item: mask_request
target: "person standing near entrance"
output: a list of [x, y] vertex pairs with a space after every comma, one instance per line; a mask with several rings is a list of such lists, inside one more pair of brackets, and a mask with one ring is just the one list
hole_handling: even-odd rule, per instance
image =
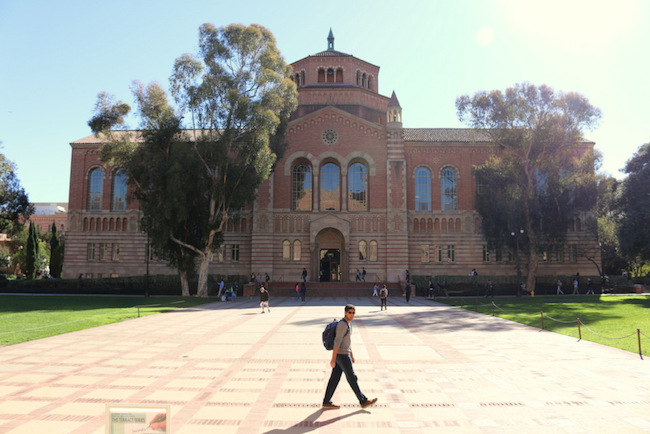
[[353, 368], [355, 361], [351, 347], [351, 341], [352, 329], [351, 324], [356, 312], [355, 305], [349, 304], [344, 307], [345, 313], [344, 318], [337, 324], [334, 342], [334, 346], [330, 363], [332, 370], [323, 401], [322, 409], [337, 409], [341, 407], [332, 403], [331, 399], [338, 385], [342, 373], [344, 373], [362, 408], [366, 408], [373, 405], [377, 402], [377, 398], [369, 399], [362, 393], [358, 385], [357, 378]]
[[355, 282], [360, 282], [361, 280], [361, 273], [359, 269], [357, 269], [356, 272], [356, 277]]
[[379, 293], [380, 298], [381, 302], [381, 306], [380, 310], [387, 310], [387, 299], [389, 292], [385, 284], [384, 284]]
[[300, 293], [301, 301], [304, 302], [306, 298], [306, 286], [305, 282], [303, 282], [300, 287]]
[[308, 275], [306, 268], [303, 268], [302, 275], [303, 284], [304, 283], [306, 283], [307, 273]]
[[408, 303], [410, 302], [411, 294], [411, 289], [412, 291], [411, 285], [409, 280], [407, 280], [405, 286], [405, 294], [406, 302]]

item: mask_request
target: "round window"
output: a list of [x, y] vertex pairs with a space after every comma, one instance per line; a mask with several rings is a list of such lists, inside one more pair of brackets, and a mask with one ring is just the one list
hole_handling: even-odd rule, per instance
[[325, 144], [330, 145], [332, 145], [336, 143], [338, 139], [338, 134], [336, 130], [330, 128], [323, 130], [322, 136], [322, 140]]

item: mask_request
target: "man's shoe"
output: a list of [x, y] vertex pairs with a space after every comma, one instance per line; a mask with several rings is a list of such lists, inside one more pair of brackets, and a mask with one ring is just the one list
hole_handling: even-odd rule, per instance
[[371, 406], [375, 404], [377, 402], [377, 398], [372, 398], [374, 399], [367, 400], [363, 403], [361, 405], [362, 408], [366, 408]]
[[330, 402], [331, 403], [323, 403], [322, 408], [322, 409], [326, 410], [333, 409], [338, 409], [341, 407], [338, 405], [336, 405]]

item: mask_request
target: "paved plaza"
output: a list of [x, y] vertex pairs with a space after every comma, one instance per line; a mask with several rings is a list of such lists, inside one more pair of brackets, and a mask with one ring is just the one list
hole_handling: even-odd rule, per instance
[[[402, 298], [393, 297], [383, 313], [376, 298], [308, 298], [304, 304], [291, 298], [271, 298], [271, 313], [261, 314], [256, 298], [214, 303], [0, 348], [0, 433], [49, 434], [53, 433], [104, 434], [106, 403], [171, 405], [171, 432], [181, 434], [224, 433], [613, 433], [650, 432], [650, 360], [641, 360], [639, 355], [417, 298], [407, 305]], [[342, 408], [323, 412], [321, 404], [329, 373], [330, 355], [321, 344], [321, 329], [334, 318], [341, 319], [346, 302], [357, 305], [352, 337], [356, 371], [363, 393], [380, 399], [375, 406], [362, 410], [347, 382], [343, 378], [332, 400]]]

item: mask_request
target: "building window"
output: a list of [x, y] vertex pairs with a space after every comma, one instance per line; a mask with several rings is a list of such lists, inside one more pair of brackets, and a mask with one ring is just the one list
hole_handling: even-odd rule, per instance
[[436, 256], [435, 261], [441, 263], [443, 262], [443, 250], [442, 245], [438, 245], [434, 247], [434, 252]]
[[490, 262], [490, 252], [488, 247], [485, 243], [482, 247], [483, 247], [483, 262]]
[[291, 244], [289, 240], [285, 240], [283, 241], [282, 250], [282, 260], [285, 261], [290, 261], [291, 259]]
[[293, 169], [292, 192], [292, 209], [296, 211], [312, 211], [312, 169], [310, 165], [306, 163], [298, 163]]
[[94, 261], [95, 259], [95, 244], [93, 243], [88, 243], [87, 246], [87, 260], [90, 261]]
[[365, 240], [361, 240], [359, 243], [359, 260], [362, 261], [366, 261], [367, 259], [367, 244]]
[[369, 261], [374, 262], [378, 261], [378, 245], [377, 241], [373, 240], [371, 240], [369, 244]]
[[441, 210], [444, 211], [457, 210], [457, 180], [456, 171], [450, 167], [446, 167], [442, 170], [441, 177]]
[[495, 251], [495, 258], [496, 262], [502, 262], [503, 260], [503, 251], [501, 248], [497, 248]]
[[112, 261], [119, 261], [119, 253], [120, 244], [118, 243], [113, 243], [111, 248], [112, 258], [111, 256]]
[[447, 245], [447, 260], [450, 262], [455, 262], [455, 245]]
[[487, 192], [487, 184], [485, 180], [484, 176], [479, 175], [475, 177], [476, 185], [476, 190], [477, 194], [482, 194]]
[[235, 244], [231, 245], [231, 260], [234, 262], [239, 262], [240, 258], [240, 247], [238, 244]]
[[121, 170], [116, 170], [113, 175], [112, 195], [111, 202], [111, 211], [124, 211], [126, 208], [127, 180], [126, 173]]
[[426, 167], [418, 167], [415, 172], [415, 211], [431, 211], [431, 173]]
[[577, 262], [577, 245], [573, 244], [569, 244], [571, 245], [568, 245], [568, 260], [573, 263]]
[[367, 170], [366, 166], [360, 163], [354, 163], [349, 167], [348, 174], [348, 207], [349, 211], [366, 211], [367, 209], [368, 170]]
[[88, 194], [87, 211], [100, 211], [102, 203], [103, 189], [104, 171], [100, 168], [96, 168], [91, 171], [89, 176], [88, 183]]
[[293, 261], [300, 261], [301, 259], [301, 241], [297, 240], [295, 240], [293, 246]]
[[426, 245], [422, 245], [420, 246], [421, 252], [421, 263], [429, 263], [430, 261], [430, 257], [429, 246], [427, 243]]
[[322, 166], [320, 176], [320, 211], [336, 211], [340, 210], [340, 169], [335, 163], [327, 163]]
[[108, 243], [100, 243], [99, 246], [99, 260], [102, 261], [107, 261], [109, 258], [109, 247]]

